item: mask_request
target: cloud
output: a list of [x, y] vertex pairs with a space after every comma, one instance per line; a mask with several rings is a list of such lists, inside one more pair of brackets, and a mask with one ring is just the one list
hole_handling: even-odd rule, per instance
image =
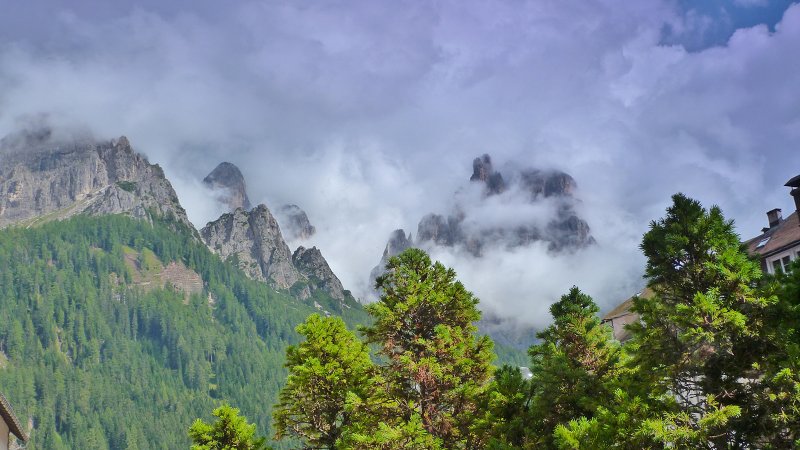
[[446, 212], [455, 191], [467, 181], [472, 158], [483, 153], [518, 165], [563, 169], [577, 180], [586, 216], [600, 245], [584, 253], [554, 258], [538, 249], [490, 254], [482, 262], [439, 255], [456, 266], [467, 287], [510, 315], [519, 310], [538, 324], [547, 305], [576, 283], [609, 307], [639, 286], [642, 261], [636, 246], [649, 221], [662, 215], [671, 195], [680, 190], [708, 204], [719, 204], [748, 237], [759, 232], [765, 210], [792, 205], [781, 184], [800, 171], [800, 88], [792, 74], [800, 72], [800, 5], [790, 6], [773, 30], [763, 24], [736, 30], [724, 45], [693, 47], [663, 37], [665, 28], [689, 37], [706, 21], [665, 0], [623, 2], [607, 0], [467, 1], [420, 2], [324, 1], [307, 4], [285, 1], [211, 2], [142, 2], [136, 8], [87, 0], [65, 3], [50, 1], [15, 3], [16, 14], [0, 17], [0, 135], [15, 129], [19, 119], [45, 113], [51, 122], [66, 127], [83, 127], [104, 138], [127, 134], [134, 147], [165, 168], [195, 224], [201, 226], [218, 214], [199, 182], [221, 160], [239, 164], [249, 185], [251, 199], [274, 208], [289, 202], [302, 206], [319, 232], [314, 240], [348, 289], [364, 293], [369, 272], [378, 259], [390, 231], [400, 226], [415, 233], [417, 220], [428, 212]]

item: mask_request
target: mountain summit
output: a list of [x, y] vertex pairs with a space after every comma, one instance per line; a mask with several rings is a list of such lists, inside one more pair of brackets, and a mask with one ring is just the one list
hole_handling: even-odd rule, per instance
[[39, 139], [14, 140], [4, 139], [1, 152], [0, 173], [0, 227], [16, 224], [26, 225], [67, 218], [80, 213], [95, 215], [122, 213], [138, 218], [153, 220], [152, 213], [174, 219], [190, 227], [190, 223], [171, 184], [160, 167], [149, 163], [145, 157], [134, 151], [125, 135], [110, 141], [76, 140], [65, 142], [50, 142], [48, 134], [41, 134]]
[[[444, 247], [463, 251], [479, 259], [485, 252], [500, 248], [511, 249], [527, 246], [537, 242], [545, 243], [550, 252], [568, 252], [587, 247], [595, 242], [588, 224], [576, 211], [579, 201], [574, 195], [577, 185], [573, 177], [562, 171], [531, 168], [507, 170], [503, 173], [495, 169], [491, 156], [485, 154], [474, 159], [470, 185], [456, 193], [454, 209], [448, 214], [432, 213], [425, 215], [418, 223], [416, 239], [412, 240], [403, 230], [395, 230], [392, 234], [382, 256], [380, 263], [370, 273], [371, 284], [383, 271], [388, 258], [411, 246], [427, 249]], [[480, 187], [479, 199], [468, 194], [475, 185]]]
[[210, 173], [203, 179], [203, 183], [212, 189], [222, 191], [220, 198], [225, 204], [230, 212], [240, 208], [247, 210], [251, 209], [251, 204], [247, 194], [247, 190], [245, 180], [239, 168], [231, 162], [222, 162]]

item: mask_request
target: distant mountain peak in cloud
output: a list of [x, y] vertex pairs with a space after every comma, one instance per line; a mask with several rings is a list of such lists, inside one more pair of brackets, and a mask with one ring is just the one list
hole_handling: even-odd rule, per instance
[[223, 191], [219, 199], [227, 206], [228, 211], [234, 211], [238, 208], [242, 208], [248, 210], [252, 207], [247, 194], [247, 189], [245, 180], [239, 168], [231, 162], [222, 162], [210, 173], [203, 179], [203, 183], [214, 190], [219, 190]]
[[576, 207], [580, 202], [573, 196], [578, 186], [573, 177], [562, 171], [531, 168], [508, 170], [505, 175], [494, 169], [491, 157], [486, 154], [474, 159], [471, 183], [482, 184], [481, 196], [477, 199], [470, 195], [469, 190], [456, 193], [456, 202], [452, 212], [447, 215], [432, 213], [425, 215], [418, 224], [416, 239], [406, 235], [403, 229], [393, 231], [380, 262], [370, 273], [370, 282], [374, 285], [374, 279], [380, 274], [389, 258], [412, 246], [428, 249], [437, 248], [450, 248], [479, 259], [486, 251], [501, 249], [512, 250], [539, 242], [546, 244], [548, 251], [556, 253], [577, 251], [595, 243], [588, 223], [577, 214]]

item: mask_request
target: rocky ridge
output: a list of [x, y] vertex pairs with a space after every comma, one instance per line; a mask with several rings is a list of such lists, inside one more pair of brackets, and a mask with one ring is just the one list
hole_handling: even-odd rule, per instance
[[179, 202], [176, 193], [160, 167], [149, 163], [146, 158], [133, 150], [127, 138], [123, 136], [115, 140], [99, 142], [88, 139], [52, 143], [47, 132], [23, 139], [4, 138], [0, 146], [0, 227], [15, 225], [29, 226], [36, 223], [67, 218], [73, 215], [83, 213], [96, 215], [124, 213], [140, 219], [151, 220], [153, 213], [173, 219], [191, 228], [191, 224]]
[[300, 246], [292, 256], [292, 261], [295, 267], [306, 279], [311, 292], [318, 290], [326, 291], [332, 298], [343, 300], [347, 294], [341, 282], [331, 269], [319, 250], [315, 247], [307, 248]]
[[200, 234], [206, 245], [223, 259], [236, 258], [239, 267], [249, 276], [254, 279], [267, 282], [280, 289], [289, 289], [303, 277], [292, 263], [292, 254], [283, 238], [277, 221], [265, 205], [259, 205], [250, 211], [238, 208], [231, 213], [226, 213], [200, 230]]
[[289, 290], [302, 299], [308, 299], [317, 291], [323, 291], [341, 303], [351, 296], [331, 269], [318, 248], [299, 247], [293, 254], [287, 245], [286, 240], [307, 239], [314, 234], [315, 228], [311, 225], [305, 212], [296, 205], [286, 205], [280, 208], [276, 216], [262, 203], [249, 211], [240, 204], [249, 202], [244, 179], [238, 167], [230, 163], [222, 163], [204, 179], [203, 183], [235, 193], [226, 204], [230, 210], [215, 221], [209, 222], [200, 232], [201, 238], [210, 249], [224, 259], [233, 259], [250, 278], [266, 282], [279, 289]]
[[464, 250], [475, 257], [480, 257], [486, 249], [500, 248], [511, 249], [530, 245], [535, 242], [545, 242], [550, 252], [575, 251], [593, 244], [594, 240], [588, 223], [577, 214], [576, 207], [579, 202], [574, 196], [577, 184], [569, 174], [555, 170], [528, 169], [509, 171], [505, 174], [496, 170], [489, 155], [485, 154], [474, 159], [470, 182], [480, 186], [483, 199], [475, 210], [481, 215], [481, 207], [491, 197], [506, 198], [510, 195], [522, 196], [524, 203], [531, 204], [546, 201], [552, 203], [556, 212], [544, 223], [522, 223], [491, 225], [476, 225], [480, 221], [468, 216], [457, 203], [451, 214], [431, 213], [423, 217], [418, 224], [416, 239], [412, 240], [403, 230], [395, 230], [391, 235], [380, 262], [370, 273], [370, 281], [373, 286], [374, 281], [383, 271], [388, 258], [411, 246], [429, 249], [433, 247], [451, 247]]

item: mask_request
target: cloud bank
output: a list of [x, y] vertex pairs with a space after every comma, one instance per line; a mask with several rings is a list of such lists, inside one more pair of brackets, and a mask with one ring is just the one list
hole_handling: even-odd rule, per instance
[[[575, 283], [608, 308], [640, 287], [643, 260], [636, 246], [649, 221], [662, 215], [671, 195], [679, 190], [708, 204], [719, 204], [747, 238], [763, 226], [763, 212], [774, 207], [793, 208], [782, 183], [800, 172], [800, 57], [800, 5], [782, 7], [777, 22], [736, 28], [721, 43], [704, 41], [704, 29], [739, 23], [667, 0], [617, 1], [612, 0], [462, 1], [344, 1], [141, 2], [136, 8], [88, 0], [65, 4], [53, 0], [18, 3], [0, 21], [0, 136], [11, 132], [24, 120], [44, 114], [57, 126], [86, 129], [103, 138], [127, 134], [135, 148], [163, 166], [198, 228], [220, 212], [199, 181], [223, 159], [236, 163], [246, 176], [252, 201], [276, 208], [285, 202], [303, 206], [318, 231], [314, 240], [346, 287], [361, 293], [392, 229], [416, 230], [417, 220], [428, 212], [447, 211], [455, 191], [466, 182], [474, 156], [488, 152], [499, 162], [565, 170], [577, 180], [584, 214], [599, 245], [585, 252], [555, 258], [536, 246], [523, 251], [491, 253], [479, 262], [444, 253], [435, 255], [456, 268], [462, 280], [490, 307], [540, 325], [547, 321], [546, 307]], [[738, 2], [754, 14], [765, 7], [761, 2]]]

